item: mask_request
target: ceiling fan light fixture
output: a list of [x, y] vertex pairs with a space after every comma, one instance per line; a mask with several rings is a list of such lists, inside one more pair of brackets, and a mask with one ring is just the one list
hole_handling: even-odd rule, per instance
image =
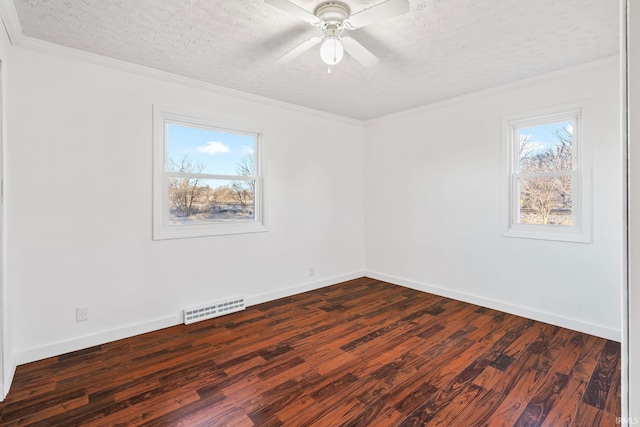
[[331, 36], [326, 38], [321, 44], [320, 53], [321, 59], [328, 65], [334, 65], [341, 61], [343, 57], [344, 53], [344, 49], [340, 40], [336, 37]]

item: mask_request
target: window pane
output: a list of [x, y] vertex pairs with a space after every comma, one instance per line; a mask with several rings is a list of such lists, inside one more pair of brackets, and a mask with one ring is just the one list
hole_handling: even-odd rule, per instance
[[573, 131], [573, 121], [565, 121], [563, 122], [552, 123], [536, 126], [518, 128], [519, 154], [519, 167], [521, 173], [532, 173], [554, 171], [570, 171], [573, 167], [573, 148], [574, 144]]
[[180, 225], [225, 222], [255, 221], [255, 181], [233, 180], [229, 181], [225, 180], [202, 179], [169, 177], [169, 225]]
[[520, 200], [520, 223], [525, 224], [548, 224], [568, 226], [573, 225], [572, 208], [572, 176], [563, 176], [561, 177], [541, 177], [522, 179], [519, 180]]
[[168, 124], [167, 129], [168, 170], [176, 172], [199, 173], [227, 175], [255, 176], [254, 157], [256, 145], [256, 136], [232, 133], [199, 128]]

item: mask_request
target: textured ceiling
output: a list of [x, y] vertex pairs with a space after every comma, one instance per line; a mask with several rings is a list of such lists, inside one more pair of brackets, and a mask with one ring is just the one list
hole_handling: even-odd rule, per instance
[[[347, 55], [330, 73], [320, 59], [318, 46], [286, 65], [277, 65], [273, 61], [298, 44], [320, 33], [318, 29], [258, 0], [14, 0], [23, 35], [188, 77], [213, 84], [356, 119], [369, 119], [614, 55], [619, 51], [619, 2], [615, 0], [410, 0], [410, 12], [348, 33], [378, 57], [381, 61], [372, 68], [364, 68]], [[354, 13], [377, 4], [381, 0], [346, 0]], [[292, 0], [300, 6], [312, 12], [318, 1]]]

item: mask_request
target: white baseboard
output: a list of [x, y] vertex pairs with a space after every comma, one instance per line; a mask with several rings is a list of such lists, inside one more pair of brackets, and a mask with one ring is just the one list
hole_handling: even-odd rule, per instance
[[126, 338], [176, 325], [183, 322], [181, 312], [180, 315], [175, 315], [123, 327], [100, 332], [93, 334], [62, 341], [56, 343], [24, 350], [16, 353], [16, 358], [18, 365], [20, 365], [47, 358], [91, 347]]
[[[19, 365], [91, 347], [173, 326], [183, 323], [182, 312], [163, 318], [124, 327], [101, 332], [35, 348], [24, 350], [16, 353], [15, 360]], [[245, 297], [247, 306], [253, 305], [297, 294], [365, 276], [363, 270], [351, 273], [322, 279], [268, 293]], [[5, 381], [7, 391], [11, 382]]]
[[366, 276], [364, 271], [359, 271], [348, 274], [335, 276], [307, 283], [293, 287], [287, 288], [273, 292], [247, 297], [245, 300], [248, 306], [255, 305], [265, 302], [272, 301], [277, 299], [294, 295], [332, 285]]
[[536, 310], [530, 308], [466, 293], [456, 291], [441, 287], [426, 284], [407, 279], [389, 275], [373, 271], [365, 271], [365, 276], [382, 281], [417, 290], [497, 310], [511, 314], [593, 335], [614, 341], [621, 342], [621, 331], [549, 313]]

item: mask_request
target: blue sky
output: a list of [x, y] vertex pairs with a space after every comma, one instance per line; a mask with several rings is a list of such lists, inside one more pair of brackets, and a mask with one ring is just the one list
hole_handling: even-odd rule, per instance
[[178, 162], [186, 155], [190, 157], [193, 163], [202, 162], [205, 166], [205, 170], [201, 173], [231, 175], [238, 175], [237, 165], [245, 155], [254, 153], [255, 147], [255, 137], [251, 135], [243, 135], [190, 127], [168, 124], [168, 151], [169, 159]]
[[519, 132], [520, 142], [525, 137], [529, 139], [530, 143], [539, 149], [543, 149], [549, 147], [557, 145], [558, 139], [553, 131], [566, 127], [572, 132], [571, 121], [563, 121], [565, 122], [560, 122], [536, 126], [524, 127], [519, 128]]

